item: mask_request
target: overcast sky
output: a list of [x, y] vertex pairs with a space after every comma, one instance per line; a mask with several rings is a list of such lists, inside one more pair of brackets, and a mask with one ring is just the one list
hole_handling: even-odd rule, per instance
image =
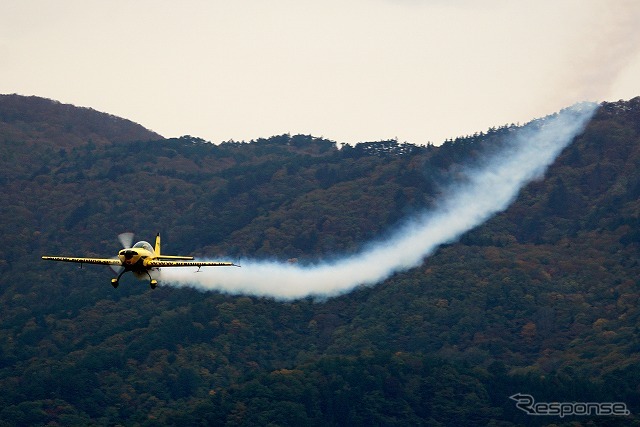
[[396, 138], [401, 141], [440, 144], [443, 140], [505, 124], [530, 121], [580, 101], [612, 101], [640, 96], [640, 1], [630, 0], [321, 0], [152, 0], [5, 0], [0, 2], [0, 92], [40, 96], [125, 117], [167, 137], [189, 134], [215, 142], [248, 140], [285, 133], [302, 133], [348, 143]]

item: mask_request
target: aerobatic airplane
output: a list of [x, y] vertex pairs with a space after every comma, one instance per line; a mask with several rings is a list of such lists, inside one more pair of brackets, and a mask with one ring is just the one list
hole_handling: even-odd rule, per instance
[[155, 248], [145, 241], [141, 241], [132, 246], [133, 238], [133, 233], [121, 233], [119, 238], [124, 247], [115, 258], [92, 258], [49, 256], [42, 256], [42, 260], [47, 260], [78, 263], [83, 264], [99, 264], [111, 266], [118, 275], [117, 277], [112, 279], [111, 283], [114, 288], [118, 287], [120, 279], [125, 272], [130, 271], [141, 280], [148, 277], [151, 289], [156, 289], [158, 282], [152, 277], [150, 272], [159, 271], [161, 267], [198, 267], [198, 271], [205, 266], [239, 266], [230, 262], [195, 261], [192, 256], [173, 256], [161, 254], [160, 243], [160, 233], [156, 235]]

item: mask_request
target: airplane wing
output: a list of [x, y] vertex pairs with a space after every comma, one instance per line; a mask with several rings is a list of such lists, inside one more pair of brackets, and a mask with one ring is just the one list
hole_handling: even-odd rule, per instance
[[193, 267], [216, 266], [232, 266], [241, 267], [231, 262], [222, 262], [200, 261], [168, 261], [162, 260], [153, 259], [145, 261], [145, 265], [149, 267]]
[[73, 257], [49, 256], [42, 256], [42, 260], [47, 260], [67, 262], [82, 263], [91, 264], [114, 265], [122, 266], [122, 262], [118, 259], [89, 258]]

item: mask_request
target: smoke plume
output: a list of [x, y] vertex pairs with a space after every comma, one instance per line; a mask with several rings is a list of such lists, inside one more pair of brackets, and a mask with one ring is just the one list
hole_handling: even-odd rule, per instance
[[575, 106], [516, 130], [496, 153], [491, 154], [481, 166], [467, 167], [464, 172], [465, 180], [448, 187], [434, 209], [420, 214], [408, 220], [388, 238], [367, 244], [359, 253], [334, 260], [305, 265], [247, 259], [240, 260], [241, 268], [205, 268], [198, 274], [178, 268], [162, 270], [161, 280], [173, 286], [191, 286], [205, 290], [215, 290], [228, 293], [264, 296], [285, 300], [309, 297], [328, 297], [346, 293], [360, 285], [373, 285], [386, 279], [396, 272], [404, 271], [418, 266], [442, 244], [454, 241], [467, 231], [481, 224], [495, 214], [507, 208], [525, 184], [543, 175], [549, 165], [586, 125], [598, 106], [590, 103]]

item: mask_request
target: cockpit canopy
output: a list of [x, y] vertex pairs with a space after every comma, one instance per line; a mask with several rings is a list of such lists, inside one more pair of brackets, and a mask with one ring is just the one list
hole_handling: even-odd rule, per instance
[[153, 252], [154, 250], [150, 243], [149, 243], [145, 241], [139, 241], [141, 242], [137, 242], [133, 247], [134, 248], [141, 248], [146, 250], [150, 252]]

